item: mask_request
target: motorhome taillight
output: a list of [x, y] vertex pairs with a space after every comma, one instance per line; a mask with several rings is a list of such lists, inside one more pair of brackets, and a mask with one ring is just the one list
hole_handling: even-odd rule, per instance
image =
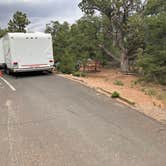
[[55, 62], [53, 60], [49, 60], [50, 64], [51, 63]]
[[14, 68], [18, 68], [18, 62], [13, 62], [13, 66]]
[[13, 62], [13, 65], [18, 65], [18, 62]]

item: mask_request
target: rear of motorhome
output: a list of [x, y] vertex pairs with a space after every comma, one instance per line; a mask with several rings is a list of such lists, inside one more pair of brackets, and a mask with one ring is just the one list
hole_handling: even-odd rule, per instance
[[7, 73], [13, 72], [15, 73], [19, 72], [38, 71], [50, 71], [52, 70], [54, 65], [53, 54], [52, 42], [52, 38], [50, 34], [38, 33], [9, 33], [4, 36], [3, 40], [3, 44], [6, 69]]
[[3, 68], [5, 63], [4, 58], [3, 44], [2, 42], [3, 40], [1, 37], [0, 42], [0, 68]]

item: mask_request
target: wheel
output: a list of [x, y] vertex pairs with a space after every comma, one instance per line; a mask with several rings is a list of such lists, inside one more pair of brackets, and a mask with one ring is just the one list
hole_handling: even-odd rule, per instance
[[51, 69], [46, 72], [49, 74], [53, 74], [53, 69]]
[[5, 70], [6, 74], [10, 75], [11, 73], [10, 69], [6, 68]]

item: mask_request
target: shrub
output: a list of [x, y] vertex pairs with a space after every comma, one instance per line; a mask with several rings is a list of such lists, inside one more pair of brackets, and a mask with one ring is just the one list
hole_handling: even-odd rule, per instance
[[87, 74], [84, 72], [76, 71], [78, 72], [73, 72], [73, 76], [80, 77], [86, 77]]
[[145, 95], [154, 96], [158, 95], [157, 94], [156, 90], [151, 88], [146, 88], [148, 89], [144, 88], [141, 88], [141, 91], [145, 93]]
[[137, 85], [142, 83], [141, 82], [144, 80], [138, 79], [136, 80], [132, 80], [131, 82], [131, 86], [129, 87], [133, 88]]
[[115, 93], [114, 91], [111, 97], [114, 98], [119, 98], [120, 96], [120, 94], [119, 93], [115, 91]]
[[81, 75], [82, 77], [86, 77], [87, 75], [87, 73], [86, 72], [82, 72]]
[[165, 100], [166, 102], [166, 92], [163, 91], [162, 93], [161, 91], [159, 95], [157, 95], [157, 99], [161, 100]]
[[124, 83], [123, 82], [119, 80], [115, 80], [114, 85], [123, 86], [124, 86]]
[[[146, 8], [148, 12], [147, 12], [150, 17], [147, 16], [145, 20], [145, 40], [144, 38], [145, 45], [144, 43], [145, 48], [141, 56], [138, 57], [138, 65], [141, 70], [140, 71], [146, 81], [159, 83], [165, 85], [166, 85], [166, 44], [165, 46], [166, 40], [165, 34], [166, 20], [165, 7], [160, 7], [163, 5], [156, 5], [160, 2], [158, 1], [152, 1], [154, 4], [151, 6], [152, 3], [147, 3], [149, 4], [147, 8]], [[164, 0], [161, 2], [165, 2]]]
[[75, 70], [75, 62], [73, 57], [67, 53], [66, 53], [60, 58], [60, 62], [58, 66], [58, 70], [62, 72], [62, 73], [69, 74], [73, 73]]
[[156, 96], [157, 94], [156, 90], [154, 89], [147, 89], [146, 94], [150, 96]]

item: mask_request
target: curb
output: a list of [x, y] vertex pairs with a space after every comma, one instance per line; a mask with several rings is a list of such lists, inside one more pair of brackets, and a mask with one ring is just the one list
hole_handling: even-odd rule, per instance
[[[131, 101], [128, 99], [120, 96], [120, 97], [117, 98], [121, 100], [124, 102], [133, 106], [135, 106], [135, 102]], [[110, 97], [111, 97], [113, 93], [110, 92], [102, 88], [98, 88], [100, 87], [96, 88], [110, 95]]]
[[[80, 80], [76, 78], [71, 78], [70, 76], [70, 78], [60, 74], [60, 76], [61, 76], [68, 79], [75, 81], [88, 87], [94, 89], [99, 92], [102, 93], [103, 91], [103, 94], [108, 95], [106, 96], [111, 97], [112, 95], [112, 93], [111, 92], [99, 87], [92, 87], [87, 85], [87, 83], [82, 80]], [[117, 98], [118, 101], [118, 99], [125, 104], [132, 106], [132, 109], [133, 107], [136, 108], [135, 104], [136, 103], [126, 98], [119, 96], [121, 97]]]

